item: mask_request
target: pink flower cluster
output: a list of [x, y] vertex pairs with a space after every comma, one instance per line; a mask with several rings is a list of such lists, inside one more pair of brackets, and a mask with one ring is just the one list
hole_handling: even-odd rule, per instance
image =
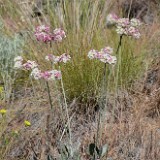
[[26, 63], [23, 63], [23, 58], [20, 56], [18, 56], [14, 58], [14, 63], [15, 61], [14, 66], [15, 69], [30, 70], [35, 68], [39, 65], [34, 61], [30, 61], [29, 59]]
[[20, 56], [18, 56], [14, 58], [14, 68], [17, 69], [21, 69], [23, 67], [22, 62], [23, 62], [23, 58]]
[[118, 34], [123, 35], [131, 36], [137, 39], [140, 38], [141, 35], [138, 28], [141, 24], [141, 23], [138, 19], [134, 18], [130, 20], [127, 18], [119, 18], [116, 25], [117, 26], [116, 30]]
[[23, 64], [23, 58], [20, 56], [16, 57], [15, 56], [14, 63], [15, 61], [14, 68], [16, 69], [29, 70], [27, 71], [31, 70], [31, 74], [29, 74], [33, 77], [34, 77], [35, 80], [41, 79], [48, 80], [46, 81], [50, 80], [54, 80], [58, 79], [57, 80], [61, 79], [61, 71], [56, 70], [46, 71], [42, 72], [38, 67], [38, 64], [34, 61], [27, 60], [27, 62]]
[[42, 78], [48, 81], [49, 80], [53, 80], [57, 79], [57, 80], [61, 79], [62, 75], [61, 76], [61, 71], [56, 70], [52, 70], [50, 71], [46, 71], [41, 73], [41, 78]]
[[94, 49], [89, 51], [88, 53], [88, 57], [91, 59], [97, 59], [101, 61], [102, 62], [111, 64], [115, 64], [117, 60], [116, 57], [111, 55], [113, 53], [113, 49], [110, 47], [104, 47], [106, 48], [102, 48], [100, 51], [94, 50]]
[[42, 26], [38, 26], [36, 29], [35, 34], [37, 40], [40, 41], [45, 42], [45, 43], [53, 41], [56, 42], [61, 42], [63, 38], [67, 37], [66, 36], [64, 30], [60, 29], [62, 28], [58, 28], [54, 30], [53, 31], [52, 33], [49, 26], [41, 25]]
[[38, 65], [35, 61], [27, 60], [27, 62], [22, 65], [23, 69], [26, 70], [31, 70], [38, 67]]
[[43, 72], [37, 68], [36, 68], [32, 70], [31, 75], [32, 77], [33, 75], [34, 79], [38, 80], [39, 79], [43, 79], [47, 81], [52, 80], [56, 80], [57, 78], [57, 80], [61, 79], [61, 71], [56, 70], [46, 71]]
[[138, 27], [142, 24], [139, 19], [133, 18], [131, 20], [128, 18], [117, 18], [119, 17], [115, 14], [109, 14], [107, 17], [107, 26], [112, 26], [116, 25], [116, 32], [121, 35], [124, 35], [131, 36], [137, 39], [140, 38], [141, 35], [139, 31]]
[[70, 55], [68, 55], [65, 53], [59, 56], [55, 56], [51, 54], [48, 55], [44, 58], [48, 61], [50, 61], [54, 63], [54, 64], [61, 63], [59, 62], [68, 63], [66, 62], [70, 61], [71, 58]]
[[60, 42], [64, 39], [63, 38], [67, 37], [66, 36], [64, 30], [60, 29], [62, 28], [58, 28], [53, 31], [53, 36], [52, 37], [53, 41]]

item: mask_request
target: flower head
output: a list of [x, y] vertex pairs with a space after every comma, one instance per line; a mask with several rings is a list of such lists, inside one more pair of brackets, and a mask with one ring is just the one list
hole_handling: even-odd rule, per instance
[[18, 56], [14, 58], [14, 62], [21, 61], [23, 61], [23, 58], [20, 56]]
[[47, 33], [43, 32], [39, 32], [41, 33], [35, 33], [36, 39], [39, 41], [46, 42], [44, 43], [49, 42], [53, 39], [52, 38], [51, 35]]
[[70, 55], [69, 55], [65, 53], [59, 56], [55, 56], [51, 54], [48, 55], [44, 58], [48, 61], [50, 61], [54, 63], [54, 64], [61, 63], [59, 62], [68, 63], [66, 62], [70, 61], [71, 58]]
[[107, 47], [101, 49], [100, 51], [92, 50], [88, 52], [88, 57], [91, 59], [97, 59], [102, 62], [111, 64], [115, 64], [116, 62], [116, 57], [115, 56], [111, 56], [112, 52], [113, 54], [113, 49], [111, 47], [107, 46]]
[[56, 70], [54, 70], [50, 72], [54, 72], [51, 74], [53, 75], [55, 79], [60, 80], [62, 76], [61, 73], [61, 71]]
[[64, 55], [63, 53], [60, 57], [59, 55], [59, 62], [68, 63], [66, 62], [70, 61], [71, 58], [69, 54], [68, 56], [65, 52]]
[[38, 26], [36, 29], [35, 34], [37, 40], [39, 41], [46, 42], [44, 43], [49, 42], [53, 39], [52, 38], [50, 31], [50, 27], [49, 26], [41, 25], [42, 26]]
[[8, 110], [2, 109], [1, 108], [0, 113], [3, 115], [5, 115], [7, 111]]
[[23, 61], [16, 61], [14, 64], [14, 69], [21, 69], [23, 67], [22, 62]]
[[61, 72], [61, 71], [56, 70], [53, 70], [49, 71], [45, 71], [41, 73], [41, 78], [42, 78], [47, 81], [53, 80], [57, 80], [56, 79], [58, 80], [61, 79], [61, 75], [62, 77]]
[[51, 75], [50, 71], [43, 71], [45, 72], [41, 72], [41, 78], [43, 78], [45, 80], [50, 80], [52, 73]]
[[119, 18], [117, 22], [117, 25], [122, 27], [126, 27], [126, 26], [130, 25], [130, 23], [129, 18]]
[[54, 30], [53, 31], [53, 32], [50, 31], [50, 27], [49, 26], [41, 25], [42, 26], [38, 26], [35, 30], [35, 36], [38, 41], [41, 41], [46, 43], [49, 42], [53, 41], [56, 42], [61, 42], [63, 38], [67, 37], [66, 36], [64, 30], [60, 29], [62, 28], [58, 28]]
[[121, 35], [125, 35], [133, 37], [138, 39], [139, 37], [140, 39], [140, 35], [141, 35], [138, 28], [141, 24], [141, 23], [138, 19], [134, 18], [130, 20], [127, 18], [121, 18], [119, 19], [118, 19], [117, 23], [117, 27], [116, 29], [117, 33]]
[[113, 48], [112, 48], [108, 46], [106, 47], [101, 49], [101, 53], [106, 54], [112, 54], [113, 52]]
[[50, 27], [49, 26], [41, 25], [42, 26], [37, 26], [36, 31], [37, 32], [42, 32], [49, 33], [50, 31]]
[[45, 60], [49, 61], [53, 61], [54, 57], [52, 54], [48, 54], [45, 58]]
[[24, 121], [25, 126], [31, 126], [31, 123], [27, 120]]
[[23, 69], [28, 70], [30, 70], [38, 67], [38, 64], [34, 61], [28, 60], [27, 62], [23, 64]]
[[140, 20], [136, 18], [132, 18], [130, 21], [130, 25], [134, 27], [137, 27], [141, 25], [142, 24]]
[[35, 80], [41, 79], [42, 77], [40, 76], [42, 76], [41, 72], [42, 71], [37, 68], [34, 68], [31, 73], [30, 75], [33, 76]]
[[89, 51], [88, 54], [89, 59], [93, 59], [97, 57], [98, 51], [94, 49], [93, 49]]
[[54, 30], [52, 36], [53, 41], [57, 42], [61, 42], [63, 38], [67, 37], [66, 36], [65, 32], [63, 32], [65, 31], [60, 28], [58, 28]]
[[118, 16], [114, 13], [112, 13], [108, 15], [106, 19], [106, 22], [107, 26], [112, 26], [116, 24], [118, 19]]

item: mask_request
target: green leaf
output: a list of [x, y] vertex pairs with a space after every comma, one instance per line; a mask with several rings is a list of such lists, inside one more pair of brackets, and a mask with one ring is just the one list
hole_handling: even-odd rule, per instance
[[100, 151], [100, 157], [101, 157], [105, 156], [108, 152], [108, 144], [104, 144], [106, 145], [103, 145]]

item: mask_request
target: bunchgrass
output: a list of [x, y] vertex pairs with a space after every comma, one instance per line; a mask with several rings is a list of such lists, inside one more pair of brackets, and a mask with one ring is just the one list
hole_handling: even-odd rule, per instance
[[[123, 36], [120, 48], [116, 54], [116, 50], [119, 43], [120, 37], [116, 32], [114, 28], [107, 28], [106, 23], [106, 15], [110, 12], [110, 8], [114, 3], [113, 1], [99, 0], [72, 0], [52, 1], [46, 0], [46, 3], [40, 7], [35, 3], [22, 2], [18, 1], [14, 2], [6, 0], [1, 7], [0, 13], [3, 26], [2, 30], [3, 34], [0, 40], [0, 46], [2, 45], [0, 52], [1, 56], [1, 76], [3, 83], [4, 90], [7, 95], [4, 99], [9, 98], [14, 86], [14, 82], [18, 83], [22, 80], [21, 85], [25, 84], [28, 73], [26, 74], [25, 78], [15, 77], [13, 69], [13, 58], [21, 53], [22, 38], [23, 40], [23, 54], [26, 59], [31, 59], [37, 61], [41, 66], [42, 71], [50, 68], [50, 64], [45, 60], [45, 56], [49, 54], [60, 55], [66, 53], [71, 55], [71, 60], [69, 63], [60, 65], [61, 71], [62, 71], [63, 81], [57, 82], [56, 87], [51, 85], [52, 87], [47, 86], [49, 90], [49, 100], [54, 112], [57, 106], [61, 106], [61, 118], [63, 121], [63, 134], [58, 137], [62, 137], [69, 132], [68, 148], [64, 145], [61, 149], [64, 148], [73, 154], [74, 146], [72, 146], [71, 128], [72, 124], [70, 110], [68, 109], [69, 103], [78, 98], [77, 107], [82, 106], [86, 107], [90, 106], [92, 107], [97, 103], [99, 108], [97, 123], [97, 131], [95, 135], [95, 145], [101, 148], [102, 146], [102, 133], [105, 125], [103, 121], [105, 118], [105, 114], [108, 109], [107, 106], [109, 97], [111, 93], [115, 96], [112, 111], [113, 109], [112, 116], [115, 117], [115, 110], [118, 110], [116, 102], [120, 90], [130, 90], [135, 81], [140, 77], [145, 69], [146, 65], [144, 62], [148, 55], [147, 45], [149, 44], [147, 37], [142, 35], [141, 40], [136, 40], [130, 37]], [[34, 30], [36, 26], [43, 24], [50, 25], [53, 29], [59, 27], [63, 28], [66, 32], [66, 37], [62, 43], [48, 44], [37, 42], [34, 36]], [[92, 49], [100, 50], [106, 46], [109, 46], [113, 48], [114, 54], [117, 58], [118, 63], [112, 66], [106, 64], [106, 71], [104, 71], [104, 64], [98, 61], [91, 60], [87, 57], [87, 53]], [[35, 88], [39, 88], [46, 90], [40, 86], [44, 84], [40, 82], [37, 83], [27, 79], [30, 87], [33, 87], [34, 95], [39, 94]], [[3, 157], [6, 153], [5, 146], [1, 151], [0, 156]], [[57, 98], [57, 96], [60, 104], [54, 103], [52, 107], [52, 100]], [[11, 38], [14, 32], [18, 33], [20, 37]], [[41, 16], [37, 16], [34, 12], [35, 10], [40, 11]], [[59, 97], [55, 94], [62, 91]], [[5, 126], [0, 126], [4, 130], [5, 130]], [[52, 122], [53, 115], [51, 115], [51, 120]], [[33, 105], [38, 104], [36, 101]], [[65, 106], [65, 110], [63, 110], [63, 106]], [[67, 119], [65, 123], [65, 115]], [[159, 51], [158, 47], [154, 47], [158, 50]], [[57, 113], [51, 112], [53, 114]]]

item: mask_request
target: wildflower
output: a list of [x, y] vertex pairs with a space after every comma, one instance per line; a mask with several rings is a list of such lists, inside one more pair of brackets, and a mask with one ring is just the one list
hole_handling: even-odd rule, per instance
[[57, 64], [60, 60], [60, 56], [55, 56], [51, 54], [48, 55], [44, 58], [48, 61], [50, 61], [54, 64]]
[[27, 120], [24, 121], [25, 126], [31, 126], [31, 123]]
[[52, 54], [47, 55], [45, 58], [47, 61], [53, 61], [54, 57]]
[[41, 41], [47, 43], [45, 42], [50, 42], [52, 39], [51, 35], [44, 32], [39, 32], [41, 33], [35, 33], [35, 35], [38, 41]]
[[41, 77], [46, 80], [50, 80], [50, 78], [52, 74], [48, 71], [45, 71], [41, 73]]
[[2, 116], [6, 114], [7, 110], [3, 109], [1, 109], [0, 112], [2, 115]]
[[90, 59], [97, 59], [101, 61], [102, 62], [111, 64], [115, 64], [116, 62], [116, 57], [111, 55], [113, 53], [113, 49], [112, 48], [108, 46], [108, 47], [103, 48], [99, 51], [93, 50], [89, 51], [88, 56]]
[[55, 70], [53, 70], [53, 74], [56, 80], [57, 78], [57, 80], [61, 79], [62, 75], [61, 76], [61, 71]]
[[50, 32], [50, 27], [49, 26], [41, 25], [42, 26], [38, 26], [36, 29], [35, 34], [37, 40], [39, 41], [46, 42], [44, 43], [49, 42], [52, 40], [52, 36]]
[[63, 38], [67, 37], [66, 36], [64, 30], [60, 29], [62, 28], [58, 28], [54, 30], [53, 31], [53, 32], [50, 31], [50, 27], [49, 26], [41, 25], [42, 26], [38, 26], [36, 29], [35, 34], [37, 40], [40, 41], [45, 42], [45, 43], [53, 41], [57, 42], [61, 42]]
[[141, 24], [141, 23], [138, 19], [134, 18], [130, 20], [127, 18], [120, 18], [119, 20], [118, 18], [116, 32], [121, 35], [124, 35], [131, 36], [138, 39], [139, 37], [140, 39], [140, 33], [138, 29], [138, 28]]
[[38, 80], [39, 79], [41, 78], [41, 70], [37, 69], [39, 68], [34, 68], [31, 73], [30, 75], [34, 77], [34, 79]]
[[57, 80], [61, 79], [61, 71], [56, 70], [52, 70], [50, 71], [46, 71], [41, 73], [41, 77], [46, 80], [48, 81], [51, 80], [56, 80], [57, 78]]
[[130, 25], [130, 23], [129, 18], [119, 18], [117, 21], [117, 25], [122, 27], [126, 27], [126, 26]]
[[93, 59], [96, 58], [96, 57], [98, 53], [99, 52], [93, 49], [89, 51], [88, 54], [89, 59]]
[[136, 27], [140, 26], [142, 24], [139, 19], [135, 18], [132, 18], [130, 21], [131, 26]]
[[102, 54], [102, 56], [99, 60], [102, 62], [111, 64], [115, 64], [116, 62], [116, 57], [115, 56], [111, 56], [111, 55], [104, 53], [106, 54]]
[[38, 26], [36, 29], [36, 32], [44, 32], [49, 33], [50, 31], [50, 27], [49, 26], [41, 25], [42, 26]]
[[60, 28], [58, 28], [54, 30], [52, 36], [53, 41], [57, 42], [61, 42], [63, 38], [67, 37], [66, 36], [65, 32], [63, 32], [65, 31]]
[[126, 28], [120, 27], [122, 26], [117, 26], [116, 31], [118, 34], [122, 35], [126, 35], [127, 33], [125, 29]]
[[22, 64], [23, 58], [20, 56], [18, 56], [14, 58], [14, 63], [15, 61], [14, 66], [14, 68], [17, 69], [21, 69], [22, 68]]
[[23, 59], [21, 56], [18, 56], [14, 58], [14, 62], [21, 61], [22, 63]]
[[63, 54], [59, 57], [59, 62], [67, 63], [68, 60], [69, 62], [71, 58], [70, 55], [68, 55], [65, 53]]
[[112, 48], [108, 46], [106, 47], [101, 49], [101, 52], [105, 54], [105, 53], [108, 54], [112, 54], [113, 52], [113, 48]]
[[132, 36], [137, 39], [139, 39], [141, 35], [140, 32], [136, 31], [138, 32], [133, 33], [133, 35]]
[[16, 61], [14, 64], [14, 68], [17, 69], [21, 69], [23, 67], [22, 62], [23, 61]]
[[108, 15], [106, 19], [106, 22], [107, 26], [112, 26], [116, 24], [118, 19], [118, 16], [116, 14], [112, 13]]
[[105, 63], [114, 64], [116, 63], [116, 58], [117, 57], [113, 56], [107, 54], [105, 54], [102, 56], [104, 57], [99, 60], [103, 62]]
[[65, 53], [60, 56], [55, 56], [50, 54], [45, 57], [46, 60], [49, 61], [54, 62], [52, 63], [56, 64], [61, 62], [66, 63], [69, 61], [70, 61], [71, 58], [70, 55], [68, 55]]
[[26, 70], [30, 70], [35, 68], [39, 65], [34, 61], [28, 60], [27, 62], [23, 64], [23, 68]]

